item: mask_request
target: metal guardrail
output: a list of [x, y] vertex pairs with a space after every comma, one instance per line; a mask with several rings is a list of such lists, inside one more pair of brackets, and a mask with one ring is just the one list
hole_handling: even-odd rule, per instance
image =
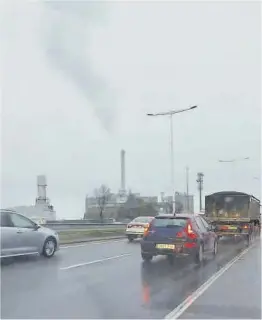
[[75, 230], [82, 229], [80, 230], [87, 229], [96, 229], [100, 230], [107, 229], [116, 229], [123, 230], [126, 226], [126, 224], [122, 223], [88, 223], [84, 222], [80, 223], [70, 223], [62, 222], [56, 221], [58, 222], [48, 222], [44, 224], [42, 224], [43, 227], [47, 227], [54, 230], [58, 231], [63, 230]]

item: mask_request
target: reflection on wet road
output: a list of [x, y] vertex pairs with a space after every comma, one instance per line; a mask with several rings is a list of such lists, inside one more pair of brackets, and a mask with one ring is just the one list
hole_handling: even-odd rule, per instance
[[210, 277], [242, 250], [246, 247], [242, 242], [234, 243], [230, 241], [220, 241], [218, 257], [208, 259], [203, 265], [199, 267], [189, 260], [181, 259], [170, 265], [166, 259], [161, 257], [155, 258], [151, 264], [143, 263], [140, 256], [140, 247], [139, 242], [129, 243], [125, 240], [103, 243], [87, 244], [64, 248], [53, 258], [49, 260], [41, 257], [34, 257], [19, 259], [2, 263], [1, 288], [2, 308], [1, 312], [2, 318], [109, 318], [163, 318]]

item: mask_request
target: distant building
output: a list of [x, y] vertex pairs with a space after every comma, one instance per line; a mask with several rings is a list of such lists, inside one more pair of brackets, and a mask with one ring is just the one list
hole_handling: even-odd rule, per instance
[[[138, 193], [132, 193], [130, 190], [129, 194], [124, 195], [123, 193], [116, 194], [112, 194], [104, 209], [103, 214], [104, 218], [112, 218], [117, 219], [119, 214], [120, 209], [126, 208], [124, 209], [133, 211], [139, 207], [141, 203], [157, 205], [157, 200], [158, 200], [157, 196], [142, 196]], [[99, 214], [100, 212], [99, 207], [97, 203], [97, 199], [94, 197], [90, 197], [86, 196], [85, 203], [85, 210], [84, 219], [94, 219], [99, 218]]]
[[175, 211], [178, 212], [183, 212], [194, 213], [194, 196], [192, 195], [188, 195], [188, 197], [186, 193], [180, 193], [176, 192], [175, 197]]
[[10, 207], [7, 209], [11, 209], [16, 211], [37, 222], [42, 223], [48, 220], [56, 220], [56, 213], [53, 206], [51, 204], [49, 198], [47, 198], [46, 193], [47, 184], [46, 183], [46, 177], [42, 175], [37, 177], [37, 187], [38, 191], [37, 193], [38, 195], [35, 201], [35, 205], [27, 206], [20, 206]]

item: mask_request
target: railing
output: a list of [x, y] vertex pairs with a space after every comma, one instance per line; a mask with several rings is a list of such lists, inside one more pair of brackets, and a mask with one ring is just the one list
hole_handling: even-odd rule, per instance
[[73, 230], [82, 229], [80, 230], [87, 229], [97, 229], [95, 230], [114, 229], [121, 230], [125, 228], [127, 224], [123, 223], [95, 223], [85, 222], [85, 220], [81, 220], [81, 222], [73, 222], [49, 221], [43, 224], [42, 225], [42, 226], [59, 231], [60, 230]]

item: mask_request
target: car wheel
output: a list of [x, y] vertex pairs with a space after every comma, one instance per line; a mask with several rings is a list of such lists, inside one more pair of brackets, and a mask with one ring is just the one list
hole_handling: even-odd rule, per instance
[[201, 264], [203, 261], [203, 246], [204, 245], [200, 244], [198, 251], [195, 257], [195, 260], [197, 264]]
[[128, 241], [131, 242], [135, 239], [131, 236], [128, 236]]
[[47, 238], [44, 244], [43, 248], [43, 252], [42, 252], [45, 257], [50, 258], [55, 254], [56, 248], [56, 240], [54, 238], [50, 237], [48, 238]]
[[141, 253], [142, 259], [147, 262], [151, 261], [153, 258], [153, 256], [149, 254], [143, 253]]
[[218, 247], [218, 243], [216, 240], [214, 243], [213, 254], [213, 256], [216, 256], [217, 255]]

